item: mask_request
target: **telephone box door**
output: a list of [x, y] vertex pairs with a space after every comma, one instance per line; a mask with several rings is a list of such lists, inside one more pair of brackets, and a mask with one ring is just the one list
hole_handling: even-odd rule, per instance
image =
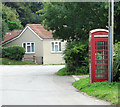
[[95, 62], [94, 60], [95, 64], [94, 63], [95, 67], [95, 71], [93, 75], [94, 75], [94, 82], [101, 81], [109, 80], [108, 79], [108, 38], [100, 38], [102, 39], [98, 38], [95, 38], [94, 44], [95, 46], [95, 51], [94, 49], [95, 55]]

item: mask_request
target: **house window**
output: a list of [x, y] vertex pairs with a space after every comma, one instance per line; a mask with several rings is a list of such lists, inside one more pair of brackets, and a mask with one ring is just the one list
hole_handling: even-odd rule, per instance
[[26, 51], [26, 53], [34, 53], [35, 51], [35, 43], [29, 42], [24, 42], [22, 45], [22, 47], [24, 47]]
[[50, 43], [52, 44], [52, 52], [61, 52], [61, 42], [54, 41]]

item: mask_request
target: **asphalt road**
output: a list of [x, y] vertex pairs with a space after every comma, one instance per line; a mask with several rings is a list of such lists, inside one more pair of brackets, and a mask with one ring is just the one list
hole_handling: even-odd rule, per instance
[[109, 105], [110, 103], [94, 98], [79, 92], [79, 91], [72, 86], [72, 82], [74, 82], [75, 81], [73, 77], [67, 76], [58, 76], [54, 73], [56, 72], [61, 68], [65, 66], [63, 65], [53, 65], [43, 66], [39, 65], [35, 66], [31, 65], [32, 66], [17, 66], [2, 66], [1, 64], [0, 69], [0, 94], [2, 94], [2, 105]]

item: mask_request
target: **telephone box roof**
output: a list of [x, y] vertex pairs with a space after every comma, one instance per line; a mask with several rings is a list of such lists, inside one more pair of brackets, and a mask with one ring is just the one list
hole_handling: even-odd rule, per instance
[[99, 32], [97, 31], [101, 31], [110, 32], [108, 30], [104, 29], [94, 29], [90, 31], [90, 33]]

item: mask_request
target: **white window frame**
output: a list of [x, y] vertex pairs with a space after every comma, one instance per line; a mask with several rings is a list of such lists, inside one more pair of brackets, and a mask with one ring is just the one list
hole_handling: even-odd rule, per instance
[[[62, 52], [62, 42], [61, 41], [51, 41], [51, 52], [54, 53], [58, 53]], [[55, 51], [55, 45], [56, 45], [58, 46], [58, 51]], [[61, 43], [61, 51], [59, 51], [59, 47], [59, 43]], [[54, 48], [54, 52], [52, 49], [52, 43], [54, 43]], [[55, 42], [57, 42], [57, 44], [55, 44]]]
[[[24, 43], [26, 44], [25, 50], [26, 50], [25, 54], [26, 53], [35, 53], [35, 42], [24, 42], [22, 44], [22, 48]], [[34, 44], [34, 52], [31, 52], [32, 48], [32, 44], [31, 46], [32, 43]], [[27, 52], [27, 47], [28, 46], [30, 46], [30, 52]], [[30, 43], [30, 45], [26, 45], [28, 44], [26, 43]]]

